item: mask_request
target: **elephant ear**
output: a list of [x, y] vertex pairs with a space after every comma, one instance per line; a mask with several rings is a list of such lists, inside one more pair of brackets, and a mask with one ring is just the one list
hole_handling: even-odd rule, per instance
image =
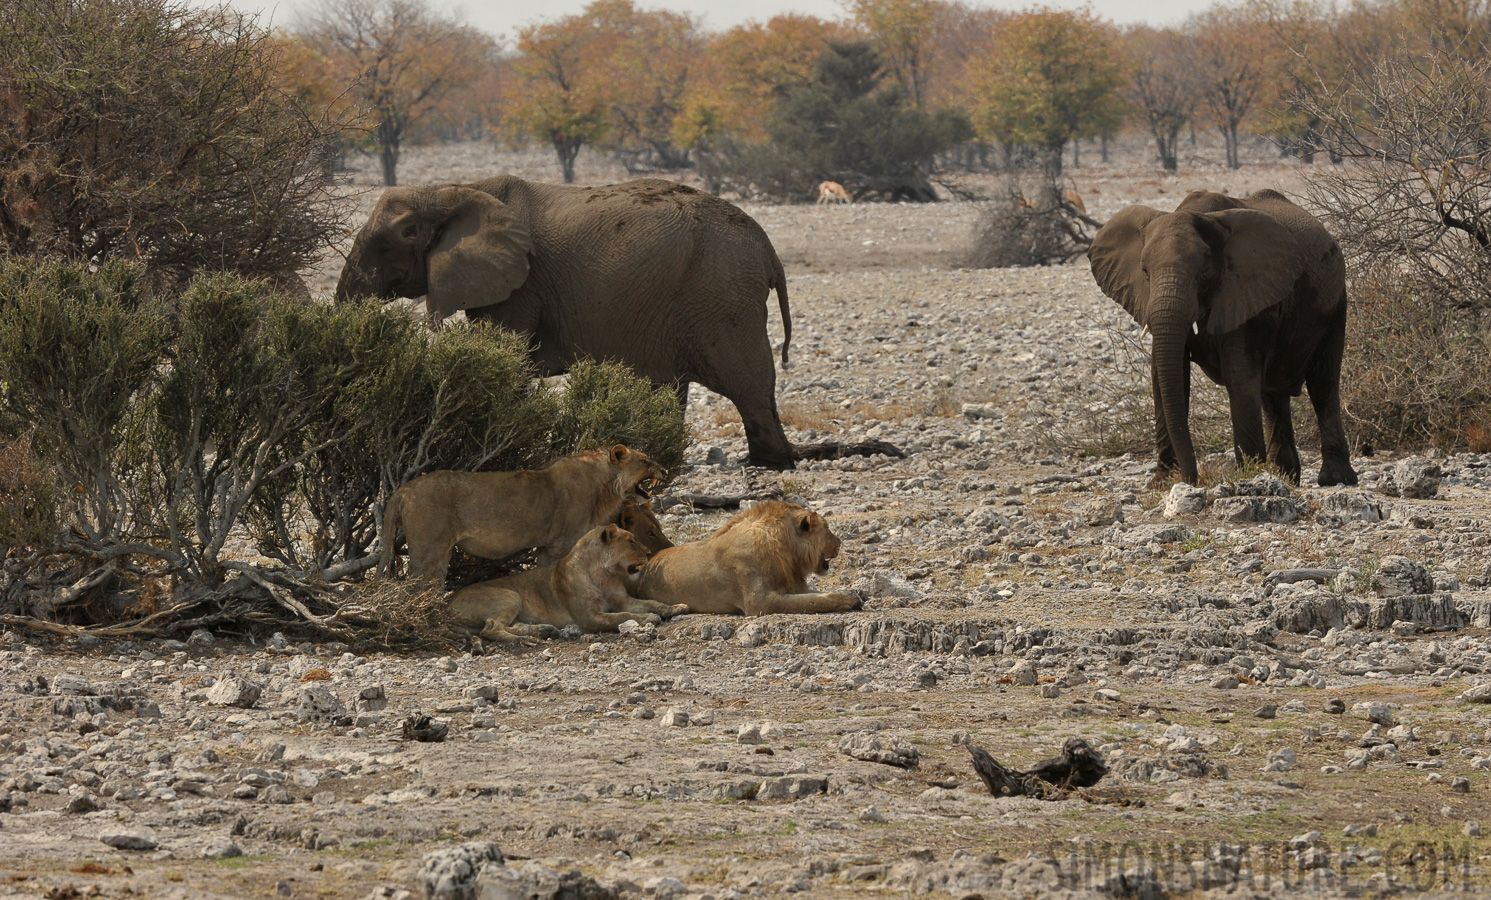
[[1206, 323], [1208, 333], [1216, 335], [1232, 331], [1266, 309], [1283, 301], [1289, 296], [1306, 263], [1303, 249], [1284, 225], [1265, 213], [1248, 209], [1232, 209], [1206, 214], [1205, 218], [1220, 226], [1224, 236], [1221, 251], [1221, 273], [1218, 287], [1213, 296]]
[[528, 229], [511, 208], [489, 194], [465, 186], [447, 186], [437, 189], [436, 208], [441, 211], [443, 222], [428, 253], [428, 308], [437, 321], [458, 311], [502, 302], [526, 280], [529, 269], [528, 256], [533, 247]]
[[1116, 301], [1142, 325], [1147, 325], [1147, 309], [1149, 297], [1148, 281], [1142, 269], [1141, 257], [1144, 245], [1143, 229], [1154, 219], [1164, 214], [1155, 209], [1140, 205], [1134, 205], [1125, 208], [1104, 224], [1095, 237], [1087, 253], [1093, 274], [1100, 288], [1107, 296]]

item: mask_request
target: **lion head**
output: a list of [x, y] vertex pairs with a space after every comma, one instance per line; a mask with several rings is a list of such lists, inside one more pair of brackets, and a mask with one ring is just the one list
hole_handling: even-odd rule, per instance
[[635, 576], [647, 562], [651, 555], [634, 534], [614, 524], [592, 529], [577, 543], [567, 558], [569, 565], [578, 565], [587, 571], [596, 572], [604, 571], [614, 575], [622, 574]]
[[649, 504], [638, 502], [629, 496], [625, 501], [616, 523], [623, 529], [632, 533], [650, 553], [654, 553], [675, 545], [665, 535], [660, 522]]
[[771, 536], [764, 549], [772, 555], [771, 566], [773, 570], [800, 576], [814, 573], [824, 575], [830, 571], [830, 561], [838, 555], [841, 545], [838, 537], [834, 535], [821, 515], [798, 504], [781, 501], [769, 501], [758, 504], [734, 517], [715, 533], [720, 535], [733, 528], [750, 527]]
[[660, 482], [665, 473], [661, 466], [652, 460], [642, 451], [629, 448], [623, 444], [615, 444], [607, 453], [611, 464], [616, 471], [616, 483], [623, 494], [644, 502], [650, 498], [652, 489]]

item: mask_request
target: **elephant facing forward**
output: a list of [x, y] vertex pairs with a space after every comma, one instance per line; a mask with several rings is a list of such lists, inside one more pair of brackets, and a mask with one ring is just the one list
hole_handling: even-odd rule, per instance
[[657, 385], [672, 385], [686, 400], [688, 384], [695, 381], [733, 401], [742, 417], [752, 464], [781, 469], [793, 468], [794, 453], [784, 434], [775, 403], [775, 369], [767, 328], [767, 295], [775, 289], [783, 321], [782, 362], [787, 361], [791, 321], [783, 266], [764, 231], [753, 219], [729, 202], [672, 182], [650, 179], [597, 187], [537, 184], [506, 175], [471, 184], [402, 187], [386, 190], [356, 239], [339, 281], [335, 296], [424, 297], [435, 321], [462, 309], [472, 320], [489, 321], [528, 336], [532, 359], [544, 375], [562, 374], [579, 358], [619, 361]]
[[1198, 472], [1188, 424], [1191, 361], [1228, 391], [1237, 458], [1267, 459], [1297, 483], [1302, 469], [1291, 421], [1290, 399], [1307, 387], [1319, 424], [1323, 456], [1318, 484], [1357, 484], [1342, 422], [1339, 389], [1347, 310], [1344, 261], [1338, 245], [1318, 220], [1274, 190], [1261, 190], [1242, 200], [1211, 192], [1191, 192], [1172, 214], [1137, 205], [1125, 208], [1100, 229], [1088, 253], [1097, 285], [1153, 334], [1152, 375], [1160, 478], [1177, 472], [1187, 483], [1196, 483]]

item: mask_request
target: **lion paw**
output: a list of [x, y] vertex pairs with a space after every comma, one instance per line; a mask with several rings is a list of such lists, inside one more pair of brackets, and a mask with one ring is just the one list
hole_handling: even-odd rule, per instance
[[651, 625], [656, 626], [662, 624], [662, 618], [656, 614], [648, 613], [637, 613], [632, 615], [633, 619], [642, 625]]
[[691, 613], [690, 607], [685, 604], [678, 604], [670, 607], [666, 618], [672, 618], [681, 615], [685, 615]]

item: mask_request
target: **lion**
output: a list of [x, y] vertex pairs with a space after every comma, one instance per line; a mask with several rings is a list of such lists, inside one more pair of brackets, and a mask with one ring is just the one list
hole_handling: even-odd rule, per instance
[[797, 504], [771, 500], [741, 512], [706, 539], [658, 552], [642, 569], [636, 585], [637, 596], [665, 604], [684, 604], [697, 613], [760, 615], [774, 613], [812, 613], [850, 611], [862, 607], [859, 596], [845, 592], [809, 593], [806, 578], [811, 573], [827, 574], [831, 560], [839, 554], [840, 542], [820, 515]]
[[688, 605], [668, 605], [630, 597], [626, 589], [626, 577], [637, 573], [648, 560], [649, 554], [633, 534], [613, 524], [589, 530], [554, 566], [536, 567], [514, 575], [474, 584], [457, 591], [449, 600], [450, 615], [458, 628], [479, 632], [481, 638], [503, 640], [538, 638], [551, 635], [555, 629], [575, 625], [587, 633], [617, 631], [620, 624], [628, 620], [657, 625], [664, 619], [690, 612]]
[[391, 577], [400, 527], [409, 549], [409, 575], [444, 584], [453, 547], [475, 556], [498, 560], [527, 549], [539, 548], [538, 565], [550, 565], [566, 553], [590, 529], [616, 521], [628, 496], [646, 500], [663, 470], [644, 453], [618, 444], [609, 449], [585, 451], [558, 459], [541, 469], [510, 472], [474, 473], [443, 470], [420, 476], [396, 490], [386, 506], [379, 564], [380, 576]]
[[629, 496], [624, 501], [615, 523], [623, 529], [632, 533], [650, 555], [671, 547], [675, 546], [665, 534], [660, 521], [649, 503]]

